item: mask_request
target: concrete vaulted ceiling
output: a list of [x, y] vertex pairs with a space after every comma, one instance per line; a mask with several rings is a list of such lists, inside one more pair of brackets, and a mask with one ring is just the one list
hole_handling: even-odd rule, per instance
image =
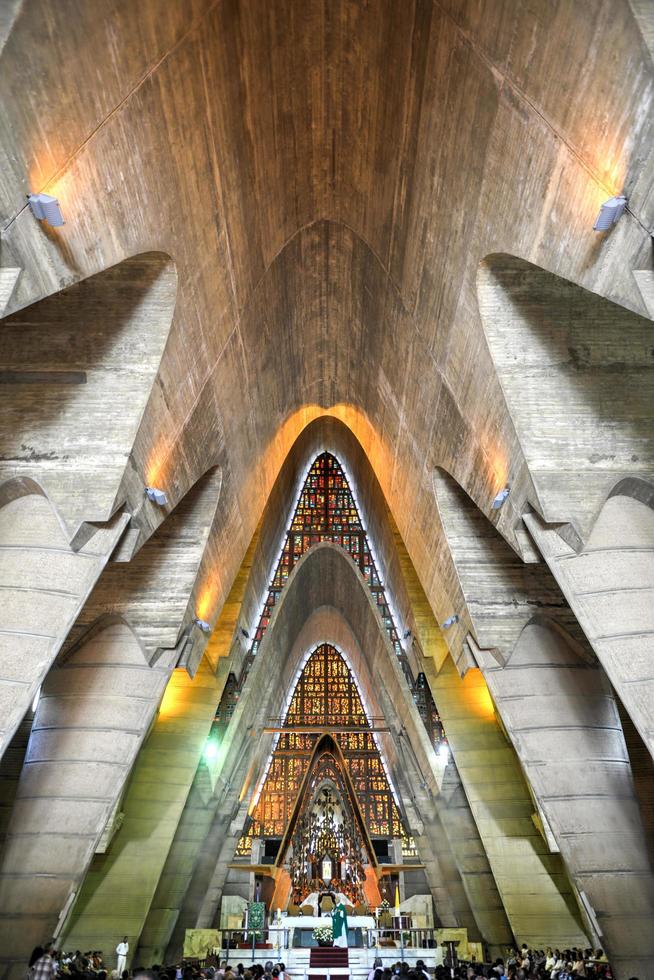
[[[477, 624], [513, 633], [515, 621], [489, 621], [484, 604], [494, 575], [516, 576], [511, 550], [534, 562], [534, 546], [517, 524], [531, 505], [556, 529], [529, 524], [569, 598], [572, 556], [557, 551], [558, 525], [573, 525], [580, 549], [614, 479], [652, 480], [648, 391], [625, 407], [621, 393], [612, 393], [611, 409], [620, 420], [616, 457], [607, 464], [601, 444], [580, 453], [569, 390], [582, 405], [605, 401], [604, 377], [621, 367], [612, 350], [590, 345], [602, 368], [568, 386], [565, 373], [579, 368], [576, 345], [562, 366], [569, 322], [533, 318], [523, 285], [540, 289], [546, 311], [574, 295], [591, 336], [601, 309], [603, 336], [621, 339], [621, 321], [609, 304], [628, 310], [638, 371], [648, 365], [645, 316], [651, 291], [652, 163], [654, 68], [643, 35], [648, 20], [635, 0], [569, 0], [537, 5], [506, 0], [145, 0], [36, 0], [9, 4], [0, 21], [0, 301], [7, 317], [0, 366], [8, 411], [0, 422], [7, 477], [0, 515], [11, 549], [32, 546], [64, 556], [35, 584], [50, 593], [61, 568], [92, 554], [94, 567], [69, 601], [76, 614], [129, 520], [117, 557], [129, 571], [112, 566], [87, 612], [92, 618], [142, 585], [136, 633], [151, 654], [163, 634], [171, 645], [194, 611], [215, 623], [259, 527], [239, 623], [251, 626], [301, 471], [318, 448], [333, 449], [353, 472], [384, 573], [404, 621], [440, 669], [442, 703], [453, 722], [475, 711], [473, 739], [485, 739], [506, 778], [501, 805], [530, 827], [532, 810], [518, 763], [499, 728], [478, 669], [461, 678], [433, 621], [461, 610], [461, 622], [446, 638], [457, 666], [465, 669], [465, 636]], [[430, 768], [430, 754], [373, 605], [345, 556], [323, 545], [297, 565], [294, 581], [311, 599], [301, 609], [290, 584], [235, 715], [241, 720], [229, 756], [235, 777], [219, 785], [224, 805], [207, 839], [210, 878], [194, 876], [179, 921], [210, 922], [220, 897], [223, 847], [232, 846], [244, 822], [243, 759], [256, 769], [264, 750], [243, 752], [261, 704], [254, 680], [276, 662], [281, 668], [265, 704], [277, 711], [316, 624], [352, 635], [362, 652], [361, 681], [407, 709], [413, 750]], [[526, 892], [497, 895], [514, 874], [504, 847], [511, 834], [490, 811], [461, 727], [459, 747], [466, 796], [474, 801], [475, 875], [459, 872], [470, 856], [444, 810], [433, 809], [432, 839], [449, 839], [434, 861], [431, 883], [449, 914], [503, 944], [517, 927], [544, 943], [540, 925], [521, 920]], [[175, 609], [159, 616], [148, 567], [166, 540], [166, 517], [197, 483], [207, 548], [182, 569]], [[502, 556], [472, 587], [460, 560], [468, 532], [438, 511], [453, 486], [437, 499], [441, 470], [462, 489], [462, 517], [483, 521], [476, 554]], [[528, 336], [528, 378], [555, 371], [557, 396], [546, 414], [515, 364], [512, 328]], [[98, 378], [99, 389], [47, 390], [47, 412], [24, 387], [54, 368], [68, 377]], [[67, 222], [58, 230], [37, 223], [24, 200], [30, 190], [56, 194]], [[620, 191], [629, 196], [629, 210], [607, 237], [591, 231], [600, 202]], [[137, 918], [145, 920], [167, 854], [163, 844], [140, 881]], [[207, 675], [202, 721], [193, 732], [186, 768], [192, 773], [210, 720], [217, 679]], [[574, 943], [581, 934], [573, 896], [554, 891], [563, 934]], [[538, 846], [528, 839], [543, 896], [562, 865]], [[85, 884], [95, 914], [114, 887], [110, 872]], [[74, 616], [67, 608], [44, 641], [61, 646]], [[162, 511], [144, 502], [143, 487], [155, 483], [170, 499]], [[500, 512], [490, 511], [492, 497], [508, 483], [512, 494]], [[553, 454], [543, 419], [572, 451]], [[185, 800], [180, 790], [166, 832], [171, 841]], [[32, 596], [25, 592], [10, 608], [19, 626]], [[52, 650], [34, 651], [33, 686]], [[228, 644], [207, 648], [212, 668]], [[127, 845], [118, 872], [133, 873]], [[533, 641], [544, 658], [551, 636]], [[155, 744], [141, 767], [154, 771]], [[231, 663], [243, 655], [237, 631]], [[610, 302], [589, 308], [586, 293]], [[3, 686], [15, 684], [10, 659]], [[21, 719], [9, 716], [7, 739]]]
[[[220, 564], [217, 609], [226, 596], [281, 461], [304, 423], [327, 409], [344, 416], [367, 451], [433, 607], [443, 604], [442, 583], [454, 579], [440, 531], [429, 471], [438, 463], [450, 470], [485, 511], [496, 489], [510, 479], [514, 498], [499, 522], [507, 535], [531, 484], [481, 328], [476, 295], [476, 268], [486, 255], [503, 252], [521, 257], [643, 314], [646, 309], [630, 270], [646, 266], [650, 212], [645, 163], [651, 134], [652, 65], [629, 4], [595, 0], [583, 8], [572, 0], [542, 11], [537, 21], [523, 4], [381, 0], [297, 3], [233, 2], [110, 4], [92, 14], [93, 3], [40, 1], [18, 11], [1, 54], [3, 265], [22, 269], [8, 308], [9, 313], [135, 254], [156, 249], [172, 257], [179, 281], [175, 313], [156, 382], [136, 438], [123, 491], [135, 511], [145, 482], [155, 473], [174, 501], [214, 462], [223, 468], [224, 533], [232, 547]], [[590, 231], [599, 201], [622, 188], [630, 195], [630, 212], [606, 243]], [[68, 223], [46, 234], [23, 202], [28, 189], [57, 193]]]
[[[189, 925], [211, 925], [217, 911], [229, 862], [244, 824], [229, 825], [239, 798], [248, 805], [271, 747], [271, 736], [260, 736], [269, 719], [280, 716], [307, 652], [322, 642], [332, 642], [346, 654], [371, 716], [385, 718], [392, 732], [383, 738], [381, 747], [398, 790], [410, 829], [420, 838], [427, 825], [438, 830], [433, 834], [431, 852], [426, 855], [429, 882], [445, 920], [477, 929], [466, 895], [467, 887], [453, 857], [450, 844], [442, 828], [438, 797], [444, 769], [430, 749], [429, 739], [413, 707], [411, 695], [373, 599], [352, 560], [337, 546], [326, 542], [315, 546], [298, 562], [282, 595], [234, 713], [218, 784], [214, 824], [204, 841], [179, 915], [177, 943]], [[489, 871], [487, 889], [476, 910], [482, 917], [497, 906], [495, 889]], [[474, 884], [485, 874], [478, 861]]]

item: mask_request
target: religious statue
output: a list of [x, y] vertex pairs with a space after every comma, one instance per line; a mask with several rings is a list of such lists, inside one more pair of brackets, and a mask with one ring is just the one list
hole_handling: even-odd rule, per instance
[[348, 931], [347, 913], [342, 900], [335, 907], [331, 915], [332, 919], [333, 945], [346, 948], [348, 944], [348, 939], [347, 935]]

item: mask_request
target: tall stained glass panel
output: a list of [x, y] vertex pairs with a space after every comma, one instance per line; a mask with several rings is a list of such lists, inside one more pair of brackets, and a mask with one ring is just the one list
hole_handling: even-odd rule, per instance
[[325, 541], [336, 543], [347, 551], [360, 569], [376, 602], [394, 648], [399, 657], [403, 652], [393, 617], [352, 492], [340, 463], [332, 454], [325, 452], [316, 458], [309, 471], [278, 562], [250, 649], [250, 657], [256, 655], [279, 597], [296, 563], [313, 545]]
[[311, 654], [298, 679], [267, 774], [254, 811], [251, 833], [254, 837], [282, 837], [292, 814], [302, 782], [307, 772], [315, 745], [324, 731], [329, 731], [339, 744], [370, 836], [388, 838], [406, 836], [381, 757], [362, 704], [357, 686], [344, 659], [332, 645], [322, 644]]

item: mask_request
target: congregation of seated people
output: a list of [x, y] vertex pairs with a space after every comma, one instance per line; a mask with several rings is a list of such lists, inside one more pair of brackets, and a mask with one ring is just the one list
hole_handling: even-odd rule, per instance
[[[519, 949], [511, 950], [505, 959], [498, 958], [493, 963], [457, 962], [429, 966], [421, 959], [413, 966], [405, 961], [383, 966], [380, 959], [376, 960], [366, 980], [463, 980], [577, 980], [613, 980], [614, 975], [602, 950], [557, 949], [533, 950], [524, 945]], [[119, 975], [117, 970], [107, 970], [100, 951], [64, 952], [49, 946], [36, 948], [30, 958], [27, 980], [54, 980], [65, 977], [75, 980], [182, 980], [296, 980], [283, 962], [246, 965], [240, 963], [233, 965], [223, 962], [215, 966], [184, 962], [169, 966], [136, 967]], [[301, 980], [303, 973], [297, 970], [297, 980]], [[628, 980], [640, 980], [634, 976]]]

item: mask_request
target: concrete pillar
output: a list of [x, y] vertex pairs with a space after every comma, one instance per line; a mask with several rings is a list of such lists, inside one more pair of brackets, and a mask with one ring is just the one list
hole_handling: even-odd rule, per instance
[[0, 487], [0, 588], [3, 594], [0, 609], [0, 756], [5, 749], [25, 714], [87, 598], [126, 526], [128, 514], [119, 514], [104, 527], [98, 529], [79, 550], [73, 551], [52, 506], [39, 487], [30, 480], [13, 480]]
[[488, 857], [456, 766], [453, 761], [447, 767], [443, 780], [439, 801], [439, 811], [442, 825], [447, 836], [458, 867], [469, 905], [474, 914], [480, 935], [496, 955], [503, 955], [507, 946], [511, 945], [514, 937], [489, 863]]
[[495, 717], [493, 704], [481, 671], [471, 668], [462, 680], [452, 661], [448, 658], [435, 681], [433, 688], [465, 792], [468, 799], [512, 930], [517, 940], [540, 948], [549, 945], [561, 947], [587, 945], [575, 899], [560, 855], [551, 853], [532, 820], [534, 809], [515, 751], [502, 732]]
[[166, 951], [197, 861], [210, 828], [214, 812], [211, 798], [207, 799], [203, 786], [207, 780], [206, 767], [201, 763], [197, 771], [156, 889], [141, 936], [136, 959], [144, 964], [169, 962]]
[[220, 696], [219, 684], [204, 660], [192, 681], [184, 670], [175, 670], [167, 687], [155, 725], [136, 761], [123, 804], [124, 822], [106, 854], [96, 855], [87, 874], [62, 941], [65, 948], [100, 948], [111, 951], [122, 935], [128, 935], [133, 957], [149, 908], [203, 749]]
[[576, 553], [553, 529], [549, 528], [534, 514], [524, 517], [529, 530], [644, 741], [654, 757], [654, 554], [654, 490], [642, 481], [625, 481], [605, 503], [582, 550]]
[[133, 632], [122, 622], [101, 628], [48, 675], [35, 716], [7, 836], [0, 860], [0, 962], [22, 972], [28, 954], [45, 936], [56, 935], [59, 917], [79, 888], [94, 851], [117, 802], [171, 673], [170, 654], [150, 667]]
[[602, 931], [602, 942], [619, 977], [646, 973], [654, 956], [654, 878], [618, 710], [613, 693], [601, 667], [583, 660], [567, 636], [555, 628], [532, 623], [525, 628], [506, 666], [502, 669], [488, 652], [480, 651], [488, 685], [538, 801], [541, 805], [576, 888], [587, 896]]

